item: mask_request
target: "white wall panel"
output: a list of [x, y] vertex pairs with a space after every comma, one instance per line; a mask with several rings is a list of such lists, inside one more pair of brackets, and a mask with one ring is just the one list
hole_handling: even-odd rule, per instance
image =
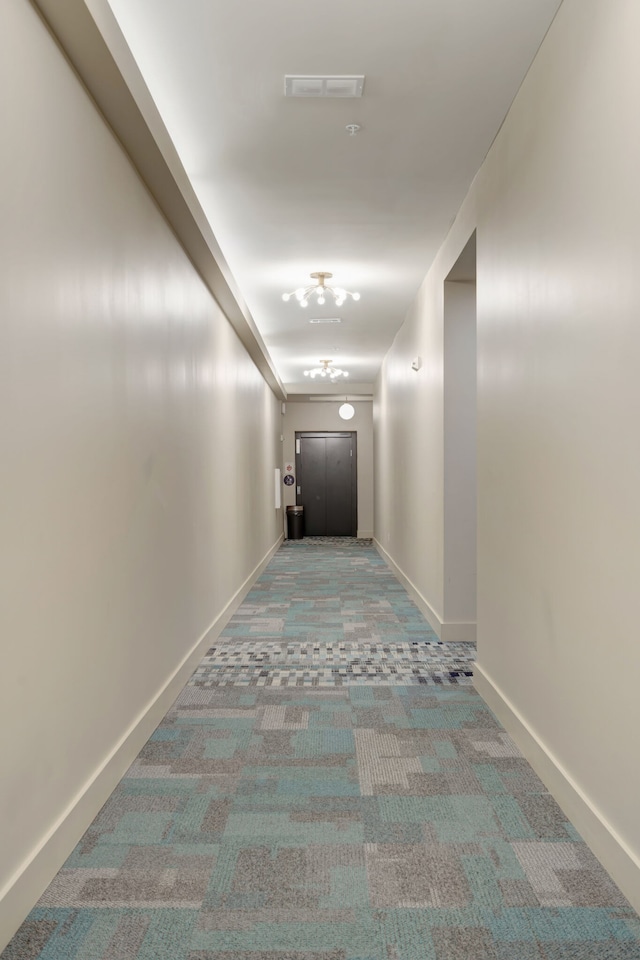
[[[376, 538], [434, 611], [442, 605], [442, 389], [439, 374], [443, 364], [441, 292], [448, 270], [477, 226], [478, 396], [478, 683], [635, 905], [640, 907], [640, 759], [635, 738], [640, 725], [640, 645], [637, 639], [640, 449], [638, 441], [640, 328], [640, 230], [640, 138], [635, 120], [640, 79], [637, 38], [640, 33], [640, 5], [634, 0], [565, 0], [451, 231], [424, 282], [416, 302], [385, 361], [376, 396]], [[423, 380], [409, 369], [414, 354], [424, 356]]]
[[640, 463], [637, 429], [640, 396], [637, 362], [640, 352], [640, 285], [638, 278], [640, 199], [637, 177], [640, 166], [640, 136], [629, 120], [640, 79], [635, 40], [640, 29], [640, 6], [627, 0], [606, 4], [593, 0], [566, 0], [559, 13], [485, 165], [478, 185], [479, 473], [479, 645], [481, 666], [627, 849], [640, 863], [640, 761], [634, 738], [640, 722], [636, 680], [640, 672], [640, 647], [636, 636]]
[[[273, 475], [280, 458], [280, 406], [180, 247], [122, 151], [27, 0], [7, 0], [0, 7], [0, 113], [2, 117], [0, 255], [4, 280], [0, 286], [1, 600], [0, 726], [3, 730], [0, 788], [0, 891], [8, 889], [173, 676], [175, 672], [277, 542], [283, 524], [273, 501]], [[13, 906], [7, 923], [19, 921]]]
[[[378, 546], [412, 594], [438, 634], [447, 637], [444, 596], [444, 385], [444, 281], [475, 229], [474, 198], [468, 197], [446, 245], [441, 249], [385, 359], [377, 384], [374, 404], [375, 498], [375, 536]], [[422, 357], [422, 366], [418, 371], [412, 370], [412, 359]]]
[[443, 600], [445, 621], [448, 625], [447, 639], [453, 639], [454, 629], [459, 631], [454, 639], [475, 640], [477, 567], [476, 562], [476, 501], [477, 497], [476, 452], [477, 389], [476, 378], [476, 286], [474, 281], [445, 281], [443, 322], [444, 330], [443, 356], [444, 360], [444, 457]]

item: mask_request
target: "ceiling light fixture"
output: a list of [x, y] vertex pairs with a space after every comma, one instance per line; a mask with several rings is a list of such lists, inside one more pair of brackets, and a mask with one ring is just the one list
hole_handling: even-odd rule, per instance
[[313, 379], [318, 376], [332, 380], [335, 380], [341, 377], [348, 377], [349, 373], [342, 369], [330, 366], [332, 364], [332, 360], [320, 360], [319, 363], [323, 366], [321, 366], [304, 371], [304, 375], [312, 378]]
[[339, 288], [335, 288], [327, 284], [326, 280], [331, 279], [333, 274], [329, 272], [314, 272], [309, 275], [316, 282], [304, 288], [300, 288], [290, 293], [282, 293], [282, 299], [286, 302], [294, 295], [302, 307], [306, 307], [311, 296], [316, 295], [318, 305], [323, 305], [326, 301], [325, 294], [330, 294], [334, 299], [336, 306], [341, 306], [349, 296], [356, 301], [360, 299], [360, 294], [357, 292], [352, 292]]

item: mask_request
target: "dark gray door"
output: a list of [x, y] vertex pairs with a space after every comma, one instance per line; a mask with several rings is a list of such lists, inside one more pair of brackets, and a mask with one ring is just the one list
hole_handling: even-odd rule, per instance
[[297, 490], [296, 503], [304, 506], [304, 528], [306, 536], [357, 536], [357, 508], [356, 433], [296, 432], [296, 462]]

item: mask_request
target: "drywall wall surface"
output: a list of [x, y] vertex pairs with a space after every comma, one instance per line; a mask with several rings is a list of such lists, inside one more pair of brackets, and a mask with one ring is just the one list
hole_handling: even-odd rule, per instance
[[[376, 469], [380, 474], [381, 496], [375, 522], [376, 539], [401, 570], [406, 573], [440, 615], [443, 609], [442, 538], [443, 414], [442, 317], [441, 292], [429, 276], [384, 362], [384, 376], [391, 401], [375, 439]], [[422, 356], [422, 366], [417, 372], [411, 368], [412, 359]]]
[[[358, 524], [358, 537], [371, 537], [373, 533], [373, 426], [371, 401], [350, 401], [355, 410], [354, 417], [348, 421], [341, 419], [338, 412], [344, 398], [337, 398], [330, 401], [286, 402], [283, 420], [283, 436], [282, 449], [283, 463], [295, 463], [295, 432], [301, 431], [355, 432], [357, 436]], [[283, 487], [283, 503], [285, 507], [296, 502], [295, 486]]]
[[0, 891], [8, 891], [193, 650], [280, 538], [283, 512], [274, 510], [273, 472], [279, 463], [280, 406], [197, 274], [32, 6], [24, 0], [6, 0], [0, 7], [0, 113], [2, 117], [0, 254], [4, 279], [0, 289], [0, 403], [2, 538], [0, 565], [2, 775], [0, 779]]
[[446, 281], [444, 287], [444, 342], [443, 347], [444, 369], [444, 467], [443, 592], [445, 622], [474, 624], [476, 620], [476, 585], [477, 581], [476, 558], [476, 500], [477, 496], [476, 453], [477, 390], [476, 373], [476, 281]]
[[636, 40], [640, 26], [640, 5], [626, 0], [605, 4], [596, 0], [565, 0], [489, 155], [478, 182], [478, 516], [478, 606], [479, 660], [483, 669], [634, 856], [640, 859], [640, 756], [638, 752], [640, 649], [637, 639], [636, 605], [640, 519], [640, 446], [637, 441], [640, 382], [637, 370], [640, 353], [639, 194], [640, 139], [634, 117], [640, 74]]
[[415, 300], [383, 363], [374, 398], [375, 536], [378, 546], [416, 598], [432, 626], [441, 635], [445, 622], [444, 599], [444, 315], [444, 280], [475, 230], [474, 196], [470, 195], [465, 201], [451, 232], [426, 276]]
[[[637, 640], [636, 606], [640, 512], [640, 448], [637, 437], [640, 385], [636, 367], [640, 349], [640, 232], [640, 140], [634, 118], [640, 73], [636, 39], [640, 31], [640, 6], [633, 0], [565, 0], [385, 362], [376, 389], [374, 408], [376, 482], [375, 535], [392, 560], [437, 612], [442, 599], [442, 290], [449, 270], [473, 230], [477, 228], [477, 563], [478, 683], [567, 809], [575, 813], [590, 843], [637, 905], [640, 901], [640, 757], [635, 740], [640, 724], [640, 645]], [[415, 353], [424, 359], [417, 377], [409, 365]]]

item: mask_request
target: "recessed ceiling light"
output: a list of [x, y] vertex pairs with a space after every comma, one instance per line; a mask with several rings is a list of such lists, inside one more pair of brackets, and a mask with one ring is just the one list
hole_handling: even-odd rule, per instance
[[329, 97], [348, 98], [361, 97], [364, 83], [364, 75], [328, 76], [311, 76], [285, 75], [285, 96], [292, 97]]

